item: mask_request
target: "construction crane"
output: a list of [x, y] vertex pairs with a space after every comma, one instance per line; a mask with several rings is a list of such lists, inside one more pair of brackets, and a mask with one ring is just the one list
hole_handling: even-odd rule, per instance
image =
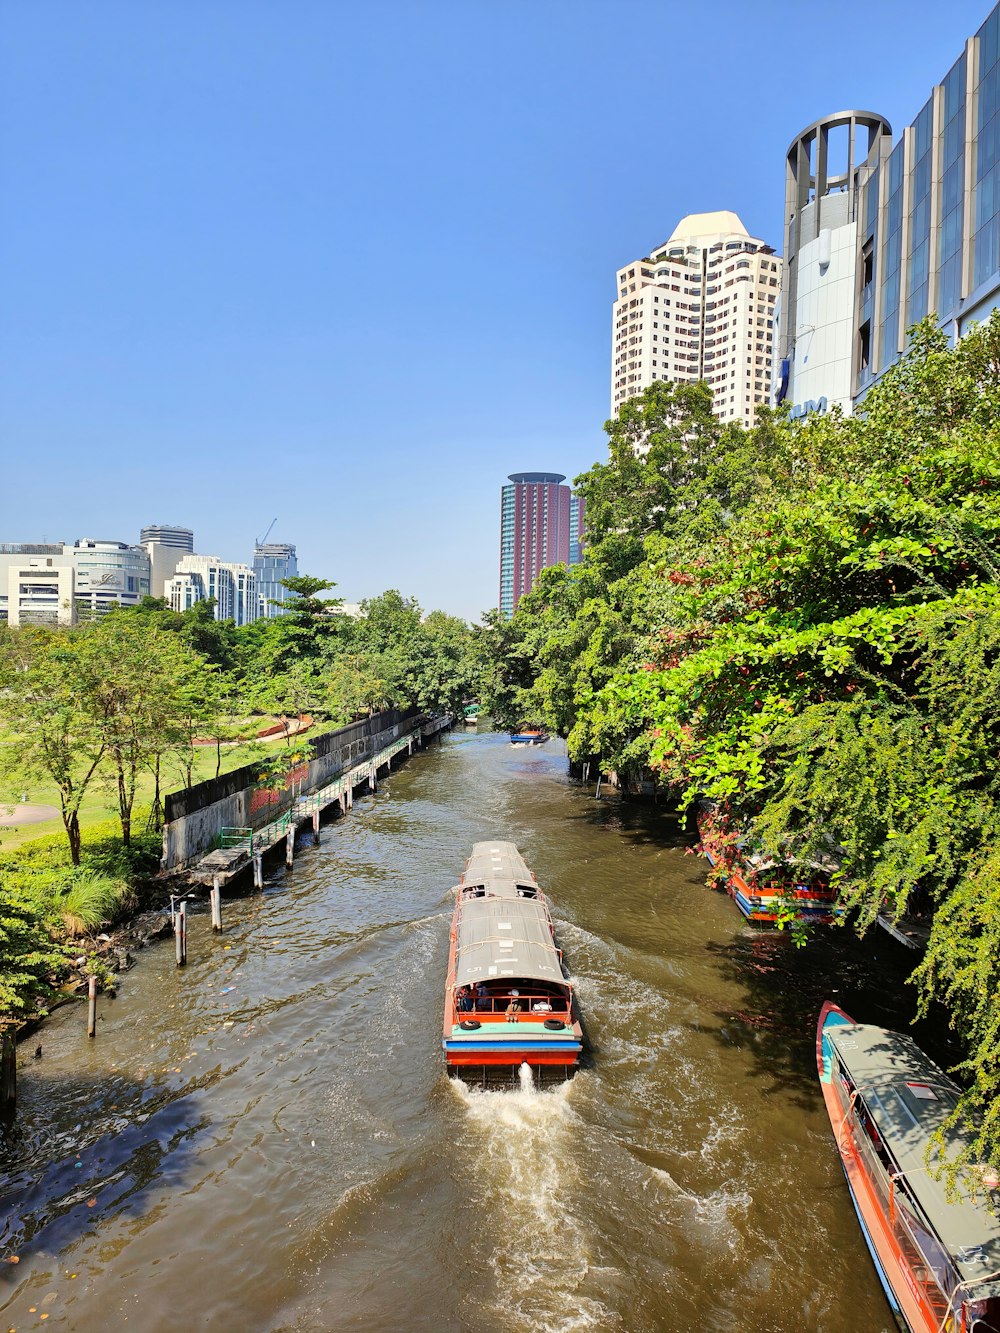
[[271, 520], [271, 522], [263, 536], [255, 538], [255, 543], [258, 548], [264, 545], [277, 520], [277, 516]]

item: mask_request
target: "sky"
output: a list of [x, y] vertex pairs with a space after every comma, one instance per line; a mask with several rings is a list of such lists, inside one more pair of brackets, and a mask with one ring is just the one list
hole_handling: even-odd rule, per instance
[[800, 128], [847, 107], [883, 113], [898, 131], [912, 120], [990, 10], [989, 0], [839, 0], [835, 3], [605, 0], [0, 0], [0, 541], [134, 540], [147, 522], [191, 526], [199, 552], [245, 561], [274, 517], [271, 538], [297, 544], [300, 571], [332, 579], [349, 602], [392, 588], [470, 620], [497, 602], [500, 486], [512, 470], [554, 470], [573, 477], [606, 456], [614, 270], [664, 240], [685, 213], [731, 208], [756, 235], [781, 249], [785, 150]]

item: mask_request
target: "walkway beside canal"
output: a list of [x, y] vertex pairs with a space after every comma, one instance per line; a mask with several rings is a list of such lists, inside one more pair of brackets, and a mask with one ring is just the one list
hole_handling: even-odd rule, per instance
[[296, 834], [301, 828], [311, 823], [314, 838], [318, 841], [323, 814], [335, 805], [341, 816], [353, 807], [354, 792], [365, 785], [369, 791], [376, 791], [380, 772], [389, 773], [394, 760], [405, 750], [408, 757], [429, 738], [442, 733], [453, 725], [454, 717], [449, 713], [437, 718], [418, 720], [413, 729], [363, 762], [353, 766], [319, 789], [297, 795], [290, 808], [279, 817], [256, 829], [249, 826], [221, 827], [219, 846], [188, 869], [188, 877], [197, 884], [221, 888], [252, 865], [256, 885], [262, 884], [262, 857], [284, 840], [286, 864], [293, 864]]

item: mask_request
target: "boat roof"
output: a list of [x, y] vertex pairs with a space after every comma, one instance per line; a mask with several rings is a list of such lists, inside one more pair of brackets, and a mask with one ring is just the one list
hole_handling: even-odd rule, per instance
[[[995, 1278], [1000, 1268], [1000, 1219], [991, 1213], [985, 1191], [978, 1201], [961, 1192], [954, 1202], [948, 1200], [945, 1181], [933, 1179], [924, 1159], [931, 1137], [941, 1130], [954, 1109], [960, 1090], [917, 1045], [911, 1037], [872, 1025], [846, 1024], [825, 1028], [825, 1033], [872, 1114], [881, 1137], [905, 1177], [906, 1183], [966, 1282], [972, 1284]], [[951, 1160], [972, 1141], [970, 1131], [956, 1127], [943, 1130], [946, 1157]]]
[[[566, 985], [557, 949], [554, 943], [548, 910], [533, 877], [516, 846], [509, 841], [476, 842], [462, 878], [457, 930], [455, 984], [459, 986], [512, 978]], [[483, 889], [483, 896], [466, 896], [469, 890]]]
[[530, 871], [514, 843], [503, 841], [483, 842], [475, 843], [462, 876], [462, 888], [482, 886], [488, 894], [517, 899], [519, 887], [529, 888], [537, 892], [537, 887]]

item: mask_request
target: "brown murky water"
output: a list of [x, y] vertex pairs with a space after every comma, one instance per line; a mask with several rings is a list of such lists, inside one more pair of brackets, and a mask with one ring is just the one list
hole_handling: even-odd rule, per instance
[[[861, 948], [840, 932], [804, 952], [747, 930], [728, 898], [705, 889], [703, 865], [653, 812], [595, 799], [568, 780], [561, 746], [515, 750], [499, 735], [458, 734], [407, 765], [299, 857], [290, 876], [276, 868], [263, 894], [225, 902], [225, 933], [213, 939], [206, 915], [191, 921], [189, 967], [175, 970], [170, 942], [144, 953], [114, 1002], [102, 1002], [98, 1042], [87, 1043], [82, 1010], [62, 1009], [42, 1032], [43, 1059], [22, 1064], [17, 1135], [0, 1150], [4, 1209], [0, 1274], [3, 1328], [302, 1330], [755, 1330], [875, 1333], [893, 1326], [850, 1204], [815, 1078], [812, 1045], [818, 1003], [831, 991], [859, 1018], [905, 1025], [910, 1004], [901, 984], [907, 961], [888, 940]], [[439, 1039], [451, 886], [474, 840], [502, 836], [515, 840], [550, 896], [592, 1041], [589, 1067], [556, 1091], [471, 1092], [443, 1075]]]

